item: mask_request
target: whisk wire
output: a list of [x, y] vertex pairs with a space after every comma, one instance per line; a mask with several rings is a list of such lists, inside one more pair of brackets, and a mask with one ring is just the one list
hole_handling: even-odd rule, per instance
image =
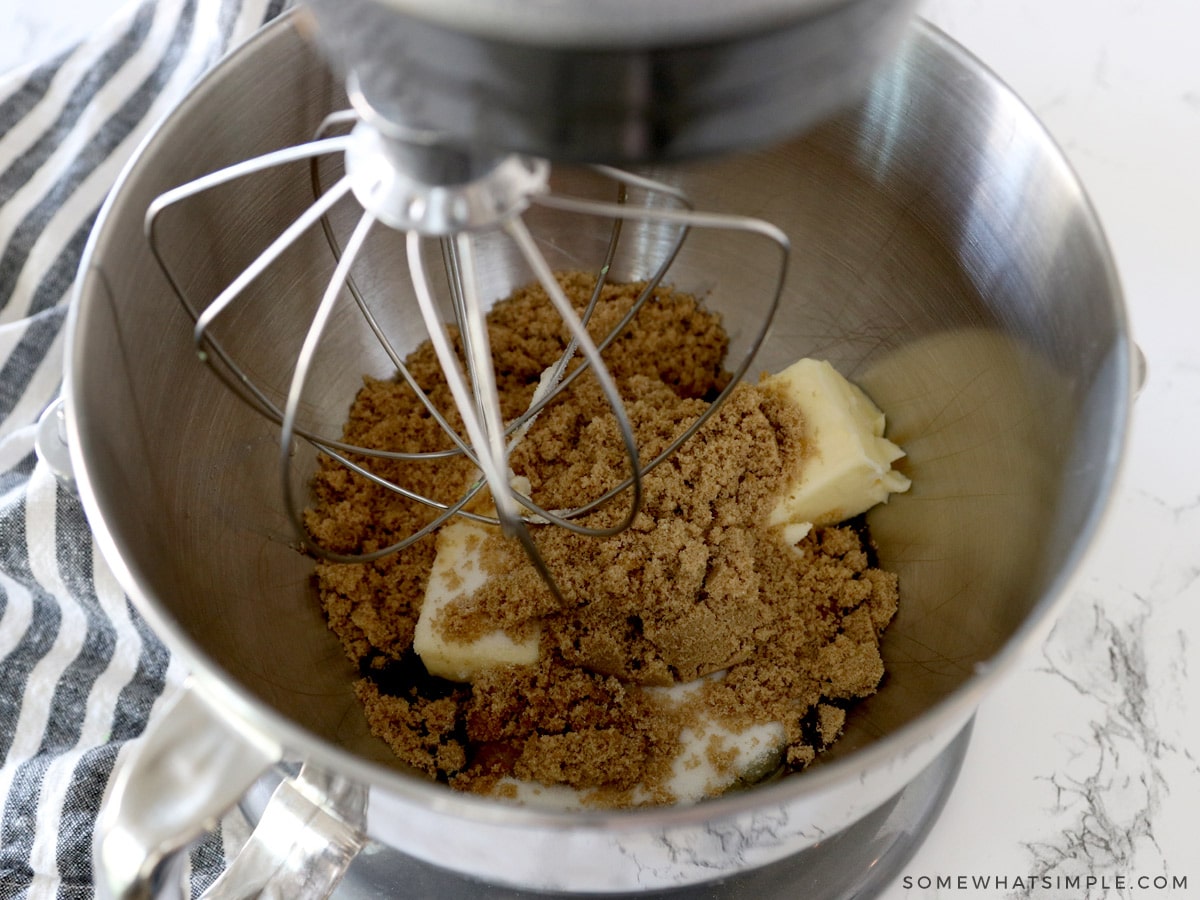
[[515, 217], [504, 222], [504, 228], [517, 245], [587, 360], [591, 363], [593, 373], [614, 415], [631, 471], [628, 481], [632, 496], [628, 512], [617, 526], [606, 528], [585, 528], [576, 525], [576, 531], [595, 536], [610, 536], [624, 530], [630, 526], [640, 510], [643, 498], [642, 471], [636, 439], [623, 400], [612, 376], [600, 357], [600, 353], [553, 273], [522, 219]]
[[[152, 254], [175, 297], [195, 324], [202, 314], [188, 299], [162, 252], [157, 235], [158, 224], [164, 211], [190, 198], [229, 182], [278, 166], [345, 150], [345, 138], [333, 138], [281, 149], [230, 165], [194, 179], [158, 195], [148, 206], [143, 222], [143, 231]], [[281, 412], [224, 350], [220, 343], [209, 336], [202, 343], [197, 340], [200, 356], [234, 395], [267, 417], [278, 422]], [[212, 355], [221, 360], [222, 367], [211, 365]]]
[[494, 461], [496, 469], [504, 475], [504, 489], [498, 494], [493, 490], [498, 516], [508, 532], [511, 528], [511, 520], [517, 515], [509, 485], [508, 451], [504, 438], [505, 431], [493, 364], [492, 350], [483, 312], [471, 236], [465, 232], [454, 236], [451, 246], [455, 248], [455, 255], [461, 274], [459, 285], [460, 303], [456, 305], [459, 331], [462, 336], [473, 395], [482, 423], [486, 446], [477, 447], [477, 454], [487, 453]]
[[323, 196], [286, 227], [283, 232], [212, 301], [196, 319], [193, 332], [193, 341], [198, 350], [202, 349], [206, 335], [213, 323], [241, 293], [282, 255], [295, 241], [324, 215], [340, 200], [350, 192], [351, 186], [348, 179], [343, 178]]
[[499, 497], [509, 491], [507, 475], [501, 461], [485, 451], [489, 444], [485, 427], [476, 411], [475, 398], [467, 382], [461, 366], [439, 317], [421, 253], [421, 235], [411, 230], [406, 237], [408, 265], [415, 296], [429, 337], [466, 430], [470, 443], [476, 450], [476, 461], [495, 497]]
[[316, 157], [337, 153], [344, 153], [349, 145], [348, 137], [326, 138], [286, 147], [235, 163], [198, 177], [160, 194], [148, 205], [144, 220], [144, 232], [148, 239], [153, 240], [153, 223], [165, 209], [189, 198], [235, 180], [292, 162], [303, 161]]
[[294, 366], [285, 404], [281, 427], [279, 465], [284, 499], [287, 510], [298, 532], [305, 533], [302, 515], [296, 500], [291, 477], [291, 462], [297, 414], [309, 373], [320, 342], [354, 261], [376, 221], [371, 213], [363, 213], [348, 242], [345, 253], [339, 260], [306, 333]]

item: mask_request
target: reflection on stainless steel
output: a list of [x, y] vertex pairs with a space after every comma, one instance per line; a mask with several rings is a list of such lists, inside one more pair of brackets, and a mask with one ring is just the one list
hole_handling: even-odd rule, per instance
[[364, 844], [366, 788], [305, 763], [295, 776], [281, 780], [267, 803], [251, 837], [225, 871], [204, 893], [205, 900], [242, 900], [249, 897], [276, 897], [291, 900], [321, 900], [333, 891]]
[[763, 145], [813, 124], [854, 97], [892, 51], [909, 23], [917, 0], [743, 0], [736, 4], [698, 0], [592, 0], [586, 3], [527, 3], [510, 0], [310, 0], [319, 38], [329, 56], [350, 75], [362, 100], [391, 122], [434, 133], [450, 145], [473, 153], [503, 150], [567, 161], [620, 163], [687, 158]]
[[[936, 332], [870, 361], [859, 381], [889, 413], [890, 432], [909, 452], [907, 472], [914, 481], [908, 503], [919, 506], [919, 516], [896, 505], [877, 506], [867, 517], [884, 566], [902, 574], [905, 602], [884, 646], [893, 693], [911, 693], [925, 704], [971, 677], [975, 667], [997, 655], [1027, 617], [1026, 598], [1046, 590], [1073, 554], [1074, 535], [1054, 535], [1052, 527], [1063, 499], [1068, 439], [1075, 429], [1071, 387], [1063, 375], [1033, 350], [990, 329], [966, 328]], [[858, 711], [869, 719], [871, 734], [885, 733], [902, 723], [891, 718], [903, 705], [896, 699]], [[850, 745], [833, 748], [838, 755], [855, 749]]]
[[134, 898], [148, 897], [183, 898], [179, 851], [211, 825], [280, 755], [281, 747], [256, 728], [225, 727], [220, 721], [222, 714], [201, 694], [185, 685], [154, 729], [138, 745], [132, 761], [117, 772], [109, 789], [109, 799], [98, 818], [95, 843], [99, 896]]
[[[175, 303], [141, 235], [143, 212], [159, 192], [220, 166], [305, 139], [345, 100], [339, 84], [286, 22], [264, 33], [207, 81], [160, 130], [115, 191], [91, 243], [70, 327], [67, 419], [76, 477], [104, 553], [149, 621], [193, 665], [198, 689], [220, 713], [209, 727], [253, 734], [367, 790], [366, 835], [426, 860], [505, 884], [579, 891], [619, 891], [692, 884], [781, 859], [858, 820], [903, 787], [950, 743], [1009, 660], [1044, 626], [1107, 501], [1121, 448], [1131, 394], [1131, 358], [1120, 292], [1102, 235], [1078, 183], [1028, 111], [943, 36], [921, 29], [877, 81], [864, 104], [795, 141], [762, 152], [648, 173], [683, 189], [703, 208], [735, 210], [775, 222], [791, 236], [795, 253], [779, 314], [756, 365], [774, 370], [802, 355], [825, 357], [875, 395], [907, 450], [916, 486], [875, 517], [885, 554], [901, 574], [904, 606], [884, 646], [891, 677], [851, 720], [841, 756], [803, 775], [692, 807], [585, 816], [539, 812], [463, 796], [396, 769], [387, 748], [369, 735], [349, 686], [355, 675], [325, 627], [309, 581], [312, 562], [297, 553], [277, 485], [278, 430], [214, 384], [202, 366], [189, 366], [191, 323]], [[239, 221], [238, 231], [160, 226], [164, 251], [192, 261], [177, 273], [181, 283], [202, 295], [227, 282], [312, 200], [305, 177], [279, 170], [254, 192], [218, 190], [206, 209], [215, 221]], [[226, 346], [256, 359], [256, 378], [280, 386], [290, 376], [294, 347], [335, 264], [323, 237], [314, 235], [289, 250], [231, 321]], [[674, 280], [681, 289], [706, 293], [741, 351], [758, 321], [738, 301], [770, 276], [733, 245], [696, 234], [681, 251]], [[363, 372], [388, 372], [358, 320], [334, 319], [312, 409], [316, 426], [335, 431]], [[376, 291], [399, 283], [394, 255], [367, 252], [360, 261], [359, 286]], [[553, 264], [592, 257], [603, 237], [580, 228], [549, 246]], [[497, 254], [485, 278], [502, 294], [517, 276]], [[587, 173], [561, 168], [554, 175], [564, 189], [585, 189]], [[187, 790], [158, 797], [163, 813], [196, 800]], [[266, 321], [278, 332], [269, 342], [238, 323]], [[312, 454], [297, 451], [297, 486], [312, 469]], [[249, 781], [232, 773], [222, 801]], [[405, 304], [396, 304], [392, 326], [402, 332]]]

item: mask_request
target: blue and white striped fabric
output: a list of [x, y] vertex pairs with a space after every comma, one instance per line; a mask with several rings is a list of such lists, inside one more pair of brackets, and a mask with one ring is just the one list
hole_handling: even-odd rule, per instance
[[[33, 452], [38, 415], [56, 398], [61, 385], [65, 312], [81, 252], [100, 206], [120, 170], [149, 129], [223, 53], [280, 12], [284, 0], [143, 0], [134, 2], [83, 43], [46, 62], [0, 79], [0, 898], [84, 898], [93, 896], [91, 849], [93, 822], [113, 767], [184, 673], [128, 602], [95, 547], [77, 498], [62, 488]], [[218, 875], [234, 836], [217, 832], [191, 852], [191, 885], [196, 893]]]

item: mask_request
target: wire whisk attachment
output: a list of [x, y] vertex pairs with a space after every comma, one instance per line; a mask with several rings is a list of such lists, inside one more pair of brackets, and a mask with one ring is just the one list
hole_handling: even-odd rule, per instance
[[[598, 537], [617, 533], [631, 525], [642, 506], [644, 477], [699, 429], [745, 374], [770, 325], [780, 299], [790, 250], [787, 236], [772, 223], [749, 217], [696, 210], [685, 194], [663, 181], [605, 166], [591, 167], [612, 199], [566, 195], [553, 190], [548, 162], [515, 155], [494, 156], [443, 146], [434, 135], [401, 129], [355, 109], [327, 116], [312, 141], [238, 162], [164, 192], [150, 203], [145, 216], [145, 235], [171, 289], [193, 323], [192, 340], [197, 354], [231, 391], [279, 428], [279, 473], [285, 509], [307, 549], [332, 562], [367, 562], [408, 547], [457, 515], [496, 525], [521, 544], [552, 590], [558, 593], [533, 540], [530, 526], [546, 524]], [[757, 328], [725, 387], [676, 439], [650, 459], [643, 459], [618, 387], [604, 360], [604, 353], [664, 283], [690, 234], [699, 228], [747, 234], [775, 247], [778, 268]], [[165, 212], [218, 187], [288, 165], [308, 161], [313, 201], [214, 297], [198, 302], [189, 293], [160, 242], [157, 226]], [[303, 424], [300, 411], [311, 401], [314, 360], [328, 335], [332, 316], [350, 303], [387, 359], [448, 438], [448, 449], [418, 452], [363, 446]], [[628, 467], [628, 476], [608, 490], [569, 509], [548, 509], [514, 483], [509, 458], [535, 418], [585, 372], [594, 377], [616, 422]], [[266, 387], [254, 374], [253, 360], [238, 359], [214, 329], [262, 274], [278, 264], [299, 238], [320, 227], [334, 265], [299, 346], [285, 391]], [[506, 422], [502, 413], [486, 317], [488, 305], [495, 300], [480, 262], [480, 245], [502, 240], [544, 290], [570, 337], [556, 362], [545, 372], [525, 411]], [[431, 508], [433, 515], [425, 525], [383, 547], [349, 555], [321, 545], [307, 529], [293, 471], [296, 442], [303, 442], [386, 490]], [[373, 232], [401, 235], [411, 297], [452, 396], [462, 427], [454, 428], [406, 366], [404, 351], [413, 336], [391, 332], [374, 299], [354, 280], [354, 266]], [[577, 312], [541, 247], [555, 236], [535, 235], [525, 219], [532, 210], [610, 221], [603, 257], [594, 261], [595, 287], [587, 306]], [[669, 239], [655, 242], [653, 252], [632, 239], [648, 277], [630, 309], [606, 333], [593, 335], [588, 328], [630, 222], [668, 230]], [[372, 470], [368, 461], [413, 462], [464, 456], [480, 474], [454, 502], [439, 501]], [[439, 245], [451, 314], [444, 315], [425, 250], [431, 240]], [[582, 520], [619, 496], [627, 496], [625, 512], [613, 526], [597, 527]], [[358, 212], [344, 242], [332, 223], [331, 211], [350, 203]], [[340, 162], [344, 171], [326, 187], [321, 171]], [[447, 321], [456, 329], [462, 352], [456, 351]], [[472, 502], [486, 487], [491, 505]]]

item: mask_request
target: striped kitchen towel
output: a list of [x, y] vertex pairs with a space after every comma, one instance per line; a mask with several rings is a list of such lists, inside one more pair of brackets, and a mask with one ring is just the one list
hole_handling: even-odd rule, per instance
[[[79, 502], [34, 455], [34, 434], [39, 414], [57, 397], [61, 382], [65, 312], [82, 249], [107, 190], [147, 131], [219, 57], [281, 11], [285, 0], [142, 0], [132, 3], [83, 43], [44, 63], [0, 78], [0, 898], [84, 898], [93, 896], [91, 839], [98, 806], [114, 766], [185, 673], [126, 599], [94, 545]], [[190, 878], [194, 894], [202, 890], [223, 868], [227, 848], [242, 840], [233, 825], [215, 833], [192, 849]]]

